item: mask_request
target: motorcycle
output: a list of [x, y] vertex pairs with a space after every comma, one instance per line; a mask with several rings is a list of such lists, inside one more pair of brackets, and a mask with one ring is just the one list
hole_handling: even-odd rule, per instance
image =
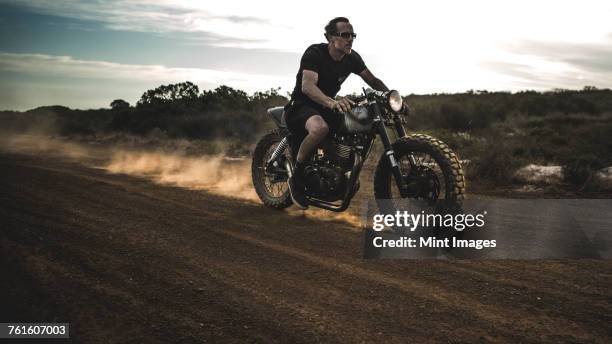
[[[363, 166], [371, 151], [376, 137], [380, 137], [384, 151], [380, 157], [374, 174], [374, 196], [378, 200], [415, 198], [434, 203], [440, 200], [455, 202], [462, 202], [465, 192], [465, 179], [461, 164], [455, 153], [442, 141], [424, 134], [407, 135], [403, 125], [405, 120], [400, 113], [403, 103], [400, 93], [394, 90], [385, 92], [366, 89], [361, 96], [351, 97], [356, 104], [349, 112], [341, 113], [343, 117], [337, 131], [329, 134], [308, 162], [304, 172], [307, 198], [312, 206], [340, 213], [347, 209], [359, 188], [359, 176]], [[293, 172], [295, 151], [291, 148], [299, 145], [288, 131], [283, 107], [276, 107], [267, 110], [277, 127], [259, 140], [253, 153], [252, 168], [253, 186], [264, 205], [282, 210], [292, 205], [287, 183]], [[397, 139], [392, 144], [388, 128], [394, 129]]]

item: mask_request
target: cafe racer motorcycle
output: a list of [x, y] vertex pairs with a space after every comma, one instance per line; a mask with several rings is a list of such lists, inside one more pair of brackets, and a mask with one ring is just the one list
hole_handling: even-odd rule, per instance
[[[441, 200], [461, 203], [465, 192], [464, 174], [459, 160], [454, 152], [443, 142], [433, 137], [422, 134], [407, 135], [403, 125], [404, 120], [400, 112], [402, 108], [402, 99], [398, 91], [393, 90], [385, 92], [366, 89], [361, 96], [351, 97], [355, 104], [351, 111], [340, 114], [344, 117], [337, 131], [329, 134], [308, 162], [304, 172], [306, 192], [310, 205], [336, 212], [342, 212], [348, 208], [353, 197], [359, 189], [359, 175], [378, 135], [381, 139], [384, 153], [380, 156], [374, 175], [374, 195], [376, 199], [410, 198], [427, 200], [434, 203]], [[292, 203], [287, 184], [292, 174], [295, 156], [292, 147], [299, 147], [299, 143], [292, 142], [293, 138], [287, 129], [283, 107], [276, 107], [267, 110], [277, 127], [259, 140], [253, 153], [252, 168], [253, 184], [257, 194], [265, 205], [273, 208], [282, 209], [289, 207]], [[395, 142], [391, 142], [390, 130], [394, 130]]]

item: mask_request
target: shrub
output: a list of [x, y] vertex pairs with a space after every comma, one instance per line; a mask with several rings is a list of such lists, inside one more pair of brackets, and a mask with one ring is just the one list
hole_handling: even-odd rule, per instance
[[564, 180], [574, 186], [579, 186], [582, 190], [586, 185], [587, 183], [591, 181], [596, 172], [604, 167], [604, 162], [599, 158], [593, 155], [585, 155], [579, 157], [569, 158], [563, 165]]

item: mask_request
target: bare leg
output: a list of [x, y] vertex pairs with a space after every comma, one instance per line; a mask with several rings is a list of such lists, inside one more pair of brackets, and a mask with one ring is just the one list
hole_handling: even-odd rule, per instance
[[305, 194], [305, 185], [304, 178], [305, 162], [317, 147], [321, 141], [325, 139], [329, 131], [329, 127], [323, 118], [319, 115], [315, 115], [308, 118], [305, 124], [305, 128], [308, 133], [302, 142], [298, 151], [292, 177], [289, 180], [289, 186], [291, 197], [295, 205], [302, 209], [308, 209], [309, 201]]
[[298, 152], [296, 160], [299, 162], [304, 162], [313, 152], [319, 144], [319, 143], [323, 141], [329, 132], [329, 128], [327, 124], [323, 118], [319, 115], [314, 115], [316, 116], [312, 116], [306, 121], [305, 128], [308, 134], [304, 139], [301, 144]]

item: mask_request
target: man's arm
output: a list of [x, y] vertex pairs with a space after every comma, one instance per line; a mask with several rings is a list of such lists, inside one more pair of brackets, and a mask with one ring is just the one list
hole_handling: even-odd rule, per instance
[[344, 112], [349, 111], [351, 107], [354, 103], [348, 99], [344, 98], [339, 101], [337, 101], [329, 97], [322, 92], [317, 85], [318, 79], [318, 73], [308, 70], [303, 70], [302, 81], [301, 89], [303, 93], [315, 102], [333, 110], [336, 109]]
[[372, 74], [370, 70], [366, 68], [366, 69], [362, 71], [359, 75], [369, 86], [376, 90], [385, 92], [389, 90], [387, 86], [379, 79]]

